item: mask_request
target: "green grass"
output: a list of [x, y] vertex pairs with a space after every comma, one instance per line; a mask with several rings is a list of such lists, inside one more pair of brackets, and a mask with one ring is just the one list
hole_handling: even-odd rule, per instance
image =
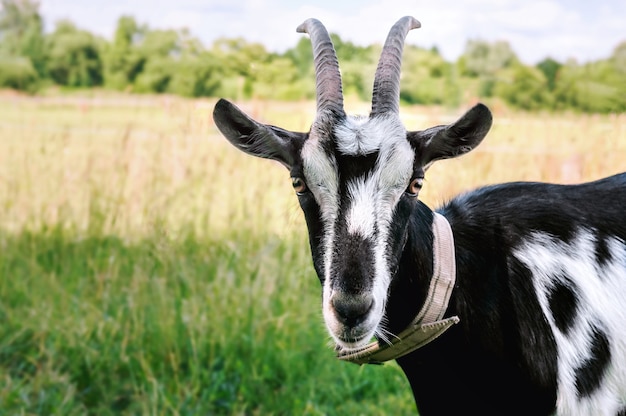
[[392, 408], [396, 414], [416, 413], [407, 383], [397, 365], [363, 368], [336, 360], [320, 315], [320, 285], [313, 270], [303, 222], [283, 168], [238, 156], [205, 121], [210, 104], [178, 100], [169, 116], [156, 100], [138, 105], [130, 97], [84, 111], [77, 105], [47, 100], [10, 98], [0, 102], [0, 206], [4, 207], [0, 223], [0, 414], [65, 415], [150, 414], [210, 415], [299, 414], [381, 414]]
[[[416, 414], [409, 386], [397, 364], [361, 367], [335, 360], [321, 316], [320, 286], [312, 267], [304, 222], [284, 168], [272, 162], [250, 158], [231, 148], [217, 132], [209, 117], [214, 101], [116, 95], [26, 98], [0, 94], [0, 414], [19, 415], [145, 415], [265, 415]], [[626, 139], [624, 116], [527, 115], [500, 111], [486, 145], [464, 158], [435, 165], [429, 171], [422, 199], [431, 205], [476, 185], [516, 179], [563, 181], [592, 179], [625, 169]], [[307, 130], [314, 104], [249, 102], [242, 104], [254, 117], [295, 130]], [[449, 121], [452, 115], [436, 107], [403, 109], [408, 127], [416, 129]], [[367, 112], [367, 104], [348, 103], [359, 112]]]
[[332, 414], [377, 413], [385, 403], [407, 413], [413, 406], [400, 371], [393, 366], [383, 369], [360, 368], [334, 360], [319, 315], [317, 285], [305, 244], [297, 239], [280, 239], [270, 235], [252, 235], [249, 230], [223, 235], [218, 239], [199, 237], [191, 232], [174, 240], [161, 232], [132, 243], [96, 232], [80, 235], [56, 227], [0, 237], [2, 247], [0, 295], [0, 379], [0, 408], [11, 414], [113, 414], [123, 411], [132, 414]]

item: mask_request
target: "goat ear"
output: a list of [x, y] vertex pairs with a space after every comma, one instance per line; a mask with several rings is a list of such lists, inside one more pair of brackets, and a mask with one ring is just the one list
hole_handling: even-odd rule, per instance
[[458, 120], [452, 124], [445, 126], [438, 126], [430, 128], [426, 130], [408, 133], [407, 137], [414, 147], [422, 165], [425, 168], [429, 167], [434, 161], [442, 159], [453, 158], [469, 152], [479, 145], [489, 130], [492, 124], [492, 115], [489, 109], [484, 105], [479, 103], [469, 110]]
[[215, 106], [213, 113], [213, 117], [216, 125], [223, 135], [237, 148], [251, 155], [278, 161], [289, 169], [294, 165], [295, 153], [300, 144], [306, 137], [305, 133], [292, 132], [273, 126], [260, 123], [251, 118], [233, 104], [226, 100], [220, 99]]

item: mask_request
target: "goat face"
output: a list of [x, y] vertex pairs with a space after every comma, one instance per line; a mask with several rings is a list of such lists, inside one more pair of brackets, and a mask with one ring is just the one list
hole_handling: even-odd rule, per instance
[[308, 20], [298, 29], [310, 34], [314, 49], [317, 84], [317, 115], [309, 133], [298, 133], [259, 123], [225, 100], [219, 100], [214, 111], [214, 119], [219, 129], [232, 144], [249, 154], [278, 161], [290, 170], [293, 185], [306, 218], [314, 265], [323, 287], [323, 314], [328, 330], [339, 346], [346, 350], [364, 346], [375, 335], [385, 340], [384, 320], [386, 299], [407, 238], [408, 221], [415, 207], [426, 169], [436, 160], [454, 157], [469, 151], [479, 144], [491, 126], [491, 112], [479, 103], [452, 125], [435, 127], [421, 131], [407, 132], [399, 118], [399, 72], [403, 42], [409, 29], [420, 26], [415, 19], [406, 16], [394, 25], [385, 44], [375, 78], [372, 111], [369, 117], [351, 117], [344, 113], [339, 70], [334, 49], [325, 28], [315, 19]]

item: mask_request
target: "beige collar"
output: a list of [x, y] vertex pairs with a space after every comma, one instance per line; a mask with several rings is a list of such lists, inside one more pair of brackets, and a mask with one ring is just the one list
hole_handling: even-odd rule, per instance
[[459, 322], [459, 317], [455, 316], [443, 319], [456, 279], [456, 269], [454, 243], [452, 231], [448, 222], [442, 215], [434, 212], [433, 225], [433, 276], [430, 282], [429, 290], [424, 305], [406, 329], [399, 333], [395, 339], [390, 344], [380, 341], [375, 341], [358, 350], [338, 351], [337, 355], [339, 359], [359, 364], [378, 364], [404, 356], [434, 340], [453, 325]]

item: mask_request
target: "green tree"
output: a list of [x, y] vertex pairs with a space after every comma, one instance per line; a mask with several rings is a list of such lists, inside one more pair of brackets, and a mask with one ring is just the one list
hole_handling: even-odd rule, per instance
[[145, 59], [137, 48], [137, 44], [140, 42], [144, 35], [146, 28], [138, 25], [134, 18], [130, 16], [122, 16], [118, 20], [113, 42], [106, 45], [103, 54], [103, 59], [105, 84], [110, 87], [116, 89], [124, 89], [130, 86], [141, 72], [145, 63]]
[[181, 51], [178, 42], [178, 36], [175, 30], [150, 30], [146, 27], [142, 33], [142, 37], [132, 46], [141, 65], [141, 72], [135, 77], [134, 84], [138, 92], [165, 92], [175, 71], [174, 67], [175, 65], [174, 58], [180, 57]]
[[473, 83], [476, 95], [483, 97], [492, 97], [499, 76], [514, 65], [519, 63], [518, 59], [508, 43], [504, 41], [499, 41], [491, 43], [483, 40], [469, 40], [466, 44], [464, 52], [457, 62], [456, 66], [460, 75], [465, 78], [474, 79], [478, 81]]
[[347, 95], [356, 95], [359, 99], [367, 101], [371, 100], [374, 76], [380, 52], [379, 48], [371, 46], [367, 47], [363, 47], [356, 45], [351, 42], [343, 41], [337, 34], [331, 34], [331, 38], [337, 52], [337, 56], [342, 70], [342, 80], [344, 93]]
[[32, 64], [31, 60], [25, 57], [12, 57], [0, 56], [0, 87], [6, 87], [29, 92], [35, 92], [38, 85], [38, 75]]
[[134, 84], [134, 91], [142, 93], [149, 93], [151, 92], [162, 93], [167, 91], [172, 76], [175, 71], [173, 61], [167, 57], [163, 57], [155, 56], [144, 65], [142, 71], [136, 78]]
[[298, 77], [302, 78], [310, 75], [314, 73], [313, 64], [312, 46], [310, 40], [305, 37], [301, 37], [295, 47], [289, 49], [285, 52], [284, 57], [291, 60], [298, 72]]
[[573, 62], [566, 63], [560, 71], [555, 90], [557, 109], [574, 109], [585, 112], [595, 112], [602, 113], [626, 111], [626, 84], [624, 80], [624, 74], [617, 71], [613, 59], [607, 59], [580, 65]]
[[371, 51], [373, 46], [365, 47], [358, 46], [351, 42], [342, 40], [339, 35], [333, 33], [330, 35], [337, 54], [337, 57], [340, 63], [349, 62], [366, 62], [371, 63], [372, 59]]
[[259, 69], [264, 67], [264, 65], [271, 61], [272, 55], [268, 53], [264, 46], [258, 43], [251, 43], [242, 38], [230, 39], [221, 38], [215, 41], [210, 52], [218, 64], [219, 69], [222, 75], [222, 85], [219, 91], [222, 96], [239, 99], [244, 98], [251, 98], [254, 94], [254, 86], [257, 80]]
[[145, 29], [143, 39], [135, 46], [145, 62], [142, 72], [136, 78], [135, 85], [137, 92], [165, 92], [192, 97], [207, 96], [213, 94], [220, 84], [216, 59], [210, 52], [204, 50], [200, 42], [194, 38], [185, 30], [151, 30]]
[[615, 47], [613, 53], [610, 58], [612, 62], [617, 73], [622, 74], [622, 77], [626, 72], [626, 41], [623, 41]]
[[215, 65], [215, 60], [209, 52], [204, 52], [197, 55], [186, 54], [174, 63], [174, 71], [171, 77], [168, 87], [168, 92], [184, 96], [191, 97], [212, 96], [220, 85], [217, 69]]
[[508, 42], [502, 41], [498, 41], [491, 43], [481, 40], [469, 40], [466, 45], [464, 52], [459, 60], [459, 64], [463, 75], [478, 77], [493, 76], [497, 71], [511, 66], [518, 61], [517, 57], [511, 48]]
[[456, 75], [451, 64], [447, 63], [439, 53], [437, 49], [425, 49], [406, 44], [404, 52], [400, 96], [404, 102], [416, 104], [434, 104], [457, 105], [460, 100], [460, 87], [456, 80]]
[[61, 85], [76, 87], [90, 87], [102, 85], [103, 79], [103, 72], [98, 41], [91, 33], [79, 29], [72, 23], [68, 21], [62, 21], [57, 24], [56, 30], [47, 38], [48, 50], [48, 72], [53, 81]]
[[45, 53], [43, 27], [43, 22], [39, 10], [39, 3], [31, 0], [0, 0], [0, 53], [10, 56], [29, 58], [40, 77], [45, 74]]
[[552, 107], [553, 99], [547, 88], [548, 81], [542, 71], [536, 68], [518, 63], [511, 67], [500, 72], [497, 80], [494, 85], [494, 95], [502, 98], [509, 104], [514, 107], [526, 110], [537, 110]]
[[543, 73], [546, 78], [547, 82], [547, 86], [550, 91], [554, 90], [556, 86], [557, 76], [562, 64], [555, 60], [551, 58], [547, 58], [542, 61], [535, 66]]
[[255, 98], [277, 99], [290, 100], [306, 98], [314, 96], [314, 88], [312, 82], [310, 88], [303, 87], [303, 83], [311, 80], [303, 79], [299, 82], [297, 69], [291, 60], [285, 57], [274, 57], [268, 62], [260, 65], [257, 69], [257, 77], [253, 89]]
[[[291, 92], [284, 95], [292, 97], [298, 99], [306, 98], [311, 99], [315, 97], [314, 70], [314, 63], [310, 39], [306, 37], [301, 37], [295, 47], [288, 50], [283, 54], [283, 58], [290, 60], [296, 71], [295, 80], [290, 84], [289, 88]], [[344, 69], [343, 74], [348, 73]]]
[[142, 37], [136, 41], [136, 48], [145, 61], [155, 57], [176, 57], [181, 55], [182, 51], [182, 46], [180, 42], [179, 33], [174, 30], [151, 30], [145, 27]]
[[44, 43], [43, 24], [38, 3], [30, 0], [0, 0], [0, 86], [8, 87], [33, 92], [39, 87], [39, 80], [45, 76], [46, 70], [46, 57]]
[[212, 51], [216, 58], [220, 60], [222, 67], [226, 73], [233, 74], [255, 78], [255, 73], [257, 65], [269, 62], [271, 57], [263, 45], [258, 43], [251, 43], [242, 38], [230, 39], [222, 38], [215, 41], [213, 45]]

